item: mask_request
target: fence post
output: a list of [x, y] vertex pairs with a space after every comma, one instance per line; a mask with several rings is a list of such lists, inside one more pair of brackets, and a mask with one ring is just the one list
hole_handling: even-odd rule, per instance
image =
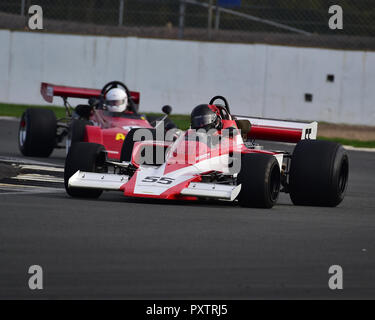
[[216, 6], [216, 10], [215, 25], [215, 30], [218, 31], [219, 31], [220, 23], [220, 10], [219, 6]]
[[208, 13], [208, 37], [210, 41], [212, 38], [212, 28], [213, 10], [213, 0], [209, 0]]
[[25, 14], [25, 0], [21, 0], [21, 16], [24, 16]]
[[119, 3], [119, 26], [122, 26], [123, 25], [123, 21], [124, 7], [124, 0], [120, 0]]
[[179, 39], [183, 39], [184, 35], [185, 16], [185, 14], [186, 4], [184, 0], [180, 0], [179, 15], [179, 24], [178, 37]]

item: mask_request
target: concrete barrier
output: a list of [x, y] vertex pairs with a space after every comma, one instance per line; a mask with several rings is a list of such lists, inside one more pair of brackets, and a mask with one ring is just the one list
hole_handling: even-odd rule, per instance
[[[375, 125], [375, 52], [350, 51], [251, 44], [231, 44], [188, 41], [53, 34], [45, 33], [15, 32], [0, 29], [0, 101], [13, 103], [44, 104], [39, 91], [40, 82], [45, 81], [57, 84], [100, 88], [107, 82], [114, 80], [124, 81], [131, 89], [141, 91], [141, 110], [146, 111], [159, 111], [162, 105], [169, 104], [174, 107], [174, 113], [189, 113], [195, 105], [208, 102], [211, 97], [218, 94], [226, 96], [231, 105], [233, 113], [247, 115], [292, 119], [315, 120], [343, 123]], [[55, 104], [61, 103], [56, 99]]]

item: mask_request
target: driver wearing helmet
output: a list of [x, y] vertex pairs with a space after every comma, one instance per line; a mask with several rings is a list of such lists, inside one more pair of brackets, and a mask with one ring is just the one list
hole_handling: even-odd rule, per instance
[[109, 112], [118, 113], [136, 113], [135, 109], [133, 106], [131, 98], [130, 99], [124, 89], [118, 88], [111, 88], [107, 93], [105, 97], [105, 105]]
[[217, 136], [221, 137], [223, 133], [223, 129], [228, 130], [228, 137], [231, 138], [240, 133], [239, 132], [233, 120], [223, 120], [222, 114], [220, 110], [220, 106], [204, 104], [201, 104], [194, 108], [191, 114], [191, 128], [197, 130], [203, 130], [207, 132], [211, 136]]
[[202, 129], [208, 132], [211, 129], [215, 129], [219, 131], [222, 129], [222, 121], [219, 109], [215, 105], [201, 104], [194, 108], [191, 114], [191, 128], [197, 130]]

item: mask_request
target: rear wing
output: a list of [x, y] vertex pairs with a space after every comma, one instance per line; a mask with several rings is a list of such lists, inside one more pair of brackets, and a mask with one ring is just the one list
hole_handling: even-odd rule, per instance
[[[99, 98], [101, 93], [101, 89], [94, 89], [75, 87], [61, 86], [43, 82], [41, 85], [41, 94], [45, 101], [52, 103], [53, 101], [53, 97], [56, 96], [62, 97], [64, 99], [69, 98], [67, 97], [88, 99], [93, 98]], [[139, 104], [140, 98], [140, 92], [131, 91], [130, 94], [132, 99], [134, 103]]]
[[306, 122], [292, 121], [272, 119], [252, 117], [240, 116], [233, 116], [239, 120], [248, 120], [251, 124], [251, 128], [248, 134], [248, 138], [253, 139], [265, 140], [274, 141], [296, 143], [301, 140], [306, 139], [316, 139], [317, 135], [317, 129], [318, 123], [314, 121], [310, 123]]

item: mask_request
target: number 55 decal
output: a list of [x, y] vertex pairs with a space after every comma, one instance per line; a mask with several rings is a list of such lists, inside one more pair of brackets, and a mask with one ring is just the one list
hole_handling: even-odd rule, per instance
[[167, 185], [171, 184], [175, 179], [166, 177], [150, 176], [146, 176], [142, 181], [142, 182], [153, 183], [157, 183]]

